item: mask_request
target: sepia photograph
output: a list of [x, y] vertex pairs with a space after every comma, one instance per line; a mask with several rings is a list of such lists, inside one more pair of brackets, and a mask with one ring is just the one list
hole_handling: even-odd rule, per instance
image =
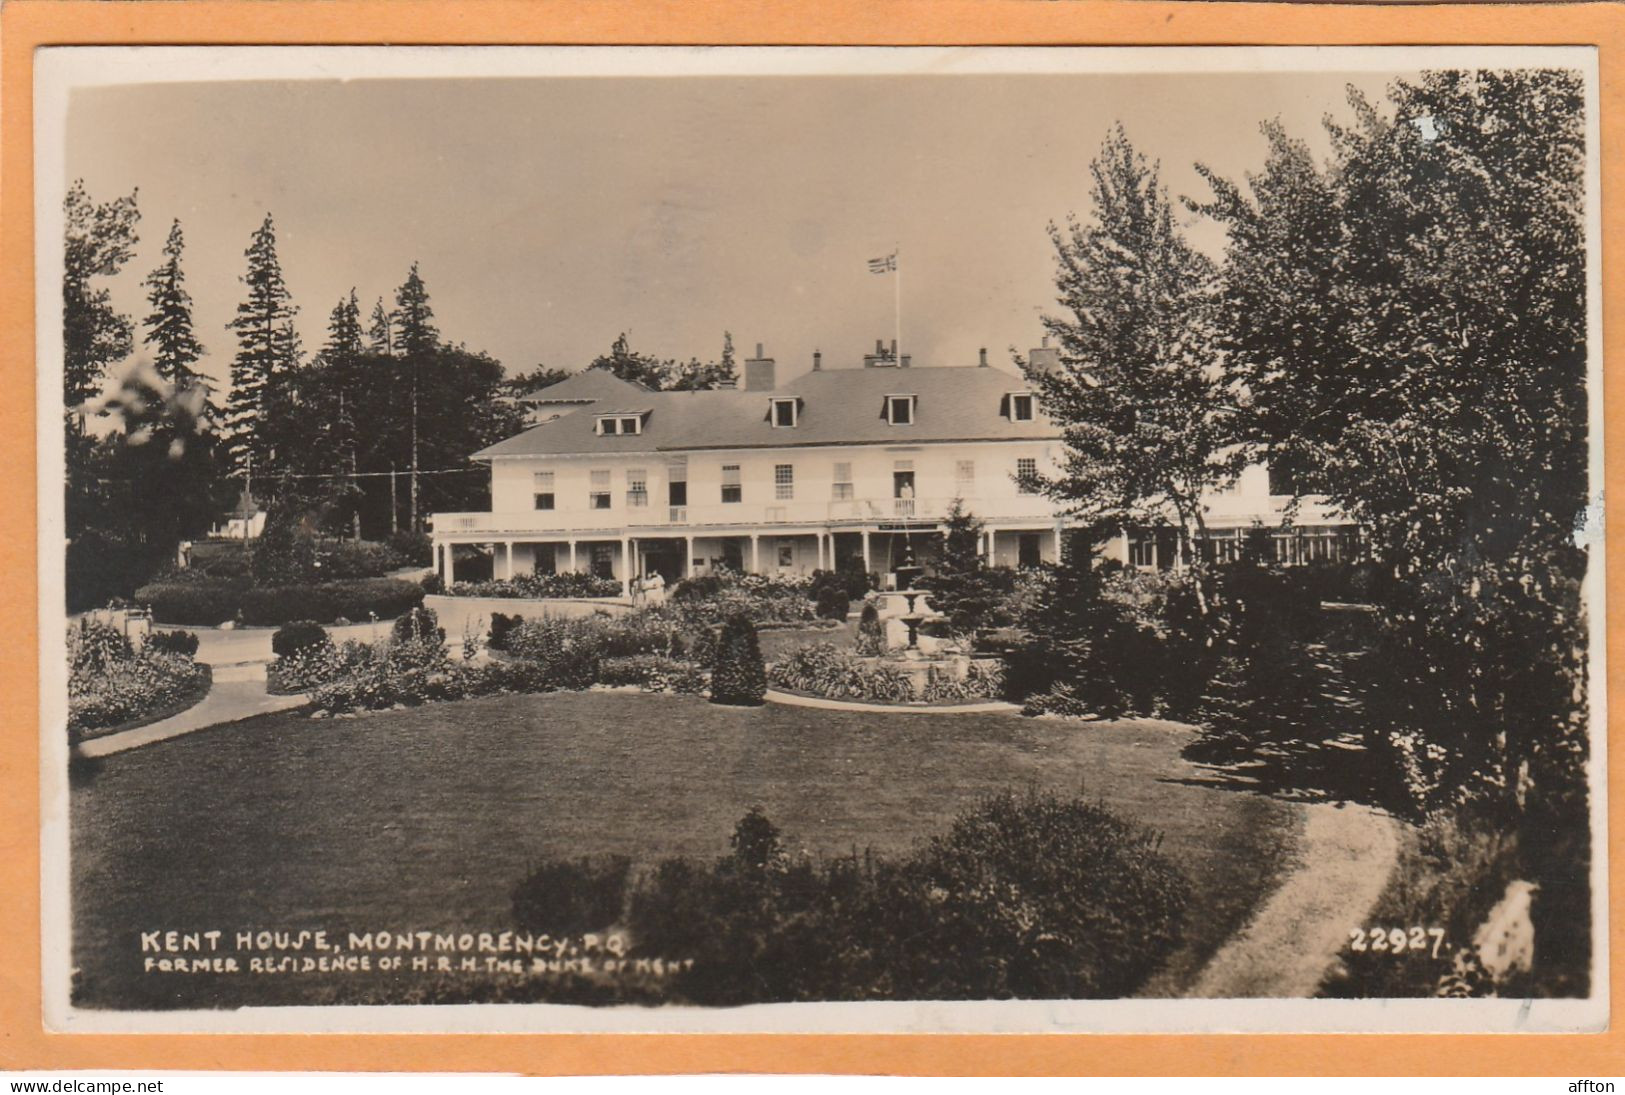
[[46, 1020], [55, 1031], [1595, 1031], [1607, 1028], [1601, 273], [1596, 51], [1583, 47], [1134, 48], [45, 48], [34, 89]]

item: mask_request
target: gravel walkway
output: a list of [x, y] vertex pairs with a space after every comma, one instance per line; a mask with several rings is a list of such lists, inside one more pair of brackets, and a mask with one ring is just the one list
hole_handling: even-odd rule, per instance
[[1302, 863], [1263, 904], [1251, 921], [1216, 954], [1186, 995], [1201, 998], [1313, 998], [1327, 970], [1348, 939], [1350, 929], [1362, 925], [1386, 885], [1398, 852], [1397, 824], [1389, 817], [1364, 806], [1307, 805], [1302, 842]]

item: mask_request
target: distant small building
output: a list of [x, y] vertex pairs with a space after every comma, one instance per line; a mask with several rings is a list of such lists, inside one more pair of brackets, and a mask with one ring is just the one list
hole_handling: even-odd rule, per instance
[[267, 517], [267, 513], [246, 489], [240, 495], [234, 508], [218, 517], [209, 534], [212, 538], [244, 540], [259, 538], [263, 533]]

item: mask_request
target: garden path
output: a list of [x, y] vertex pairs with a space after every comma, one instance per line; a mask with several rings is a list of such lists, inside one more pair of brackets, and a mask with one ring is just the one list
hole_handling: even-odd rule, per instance
[[1245, 927], [1220, 948], [1187, 994], [1198, 998], [1313, 998], [1353, 928], [1362, 926], [1386, 885], [1398, 852], [1398, 825], [1390, 816], [1363, 805], [1307, 804], [1299, 866], [1265, 902]]
[[299, 706], [307, 702], [307, 697], [300, 695], [270, 695], [266, 691], [263, 667], [255, 666], [217, 670], [209, 694], [198, 704], [174, 716], [148, 725], [84, 742], [75, 749], [80, 756], [101, 757], [176, 737], [218, 725]]

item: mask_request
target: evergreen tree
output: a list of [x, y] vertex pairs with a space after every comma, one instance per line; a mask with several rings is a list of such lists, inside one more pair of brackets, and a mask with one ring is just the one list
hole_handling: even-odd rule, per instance
[[615, 339], [608, 354], [599, 356], [587, 368], [605, 369], [622, 379], [643, 385], [651, 390], [665, 389], [677, 367], [674, 361], [663, 361], [631, 350], [627, 333], [623, 331]]
[[373, 310], [368, 334], [369, 340], [369, 348], [375, 353], [388, 356], [394, 354], [394, 342], [393, 319], [390, 312], [386, 309], [381, 296], [377, 301]]
[[932, 606], [947, 616], [951, 626], [961, 633], [973, 633], [979, 629], [1011, 623], [1005, 608], [1006, 596], [1014, 587], [1014, 576], [1009, 570], [995, 570], [987, 566], [981, 547], [983, 524], [955, 498], [946, 516], [946, 532], [942, 554], [933, 574], [921, 581], [930, 592]]
[[227, 405], [224, 438], [230, 467], [239, 476], [269, 473], [276, 465], [275, 441], [276, 423], [268, 420], [277, 413], [281, 399], [278, 386], [297, 365], [298, 348], [291, 321], [297, 310], [285, 285], [276, 251], [276, 239], [272, 217], [268, 212], [246, 251], [248, 270], [242, 281], [248, 286], [248, 297], [237, 306], [237, 317], [227, 326], [237, 333], [239, 348], [232, 364], [232, 386]]
[[[1159, 523], [1169, 508], [1178, 524], [1183, 557], [1195, 561], [1194, 542], [1205, 537], [1201, 501], [1204, 492], [1233, 480], [1243, 464], [1228, 417], [1234, 403], [1212, 343], [1217, 269], [1182, 237], [1156, 167], [1135, 150], [1120, 125], [1111, 132], [1091, 167], [1093, 219], [1086, 223], [1070, 217], [1064, 229], [1052, 223], [1049, 230], [1057, 253], [1059, 301], [1070, 315], [1045, 318], [1045, 326], [1060, 342], [1062, 368], [1032, 375], [1047, 414], [1063, 427], [1066, 449], [1060, 474], [1042, 486], [1094, 525], [1116, 527]], [[1206, 605], [1201, 583], [1196, 584], [1197, 597]]]
[[[175, 219], [163, 250], [165, 262], [150, 273], [144, 284], [149, 288], [148, 301], [153, 311], [145, 319], [147, 331], [143, 342], [153, 347], [155, 368], [160, 376], [179, 391], [204, 383], [193, 367], [205, 350], [194, 335], [191, 311], [191, 299], [184, 286], [184, 275], [181, 264], [184, 242], [180, 221]], [[213, 417], [217, 410], [210, 404], [208, 417]]]
[[396, 348], [403, 355], [423, 354], [433, 350], [439, 343], [439, 332], [433, 322], [433, 313], [426, 288], [419, 273], [418, 263], [414, 262], [405, 281], [397, 291], [396, 300], [397, 307], [392, 316]]
[[133, 340], [133, 322], [113, 307], [108, 289], [93, 286], [93, 279], [113, 277], [134, 254], [139, 216], [135, 190], [127, 197], [98, 205], [90, 198], [81, 179], [71, 185], [64, 203], [65, 220], [63, 302], [64, 342], [64, 405], [71, 411], [100, 393], [108, 368], [129, 354]]
[[397, 308], [394, 317], [399, 351], [409, 367], [410, 397], [410, 473], [409, 528], [415, 532], [420, 530], [420, 393], [425, 359], [435, 351], [439, 344], [439, 332], [433, 323], [433, 315], [426, 288], [419, 274], [418, 263], [413, 262], [407, 279], [396, 293]]
[[755, 626], [749, 617], [743, 614], [735, 614], [726, 620], [721, 629], [710, 687], [710, 703], [743, 706], [760, 706], [764, 701], [767, 684], [765, 670]]

